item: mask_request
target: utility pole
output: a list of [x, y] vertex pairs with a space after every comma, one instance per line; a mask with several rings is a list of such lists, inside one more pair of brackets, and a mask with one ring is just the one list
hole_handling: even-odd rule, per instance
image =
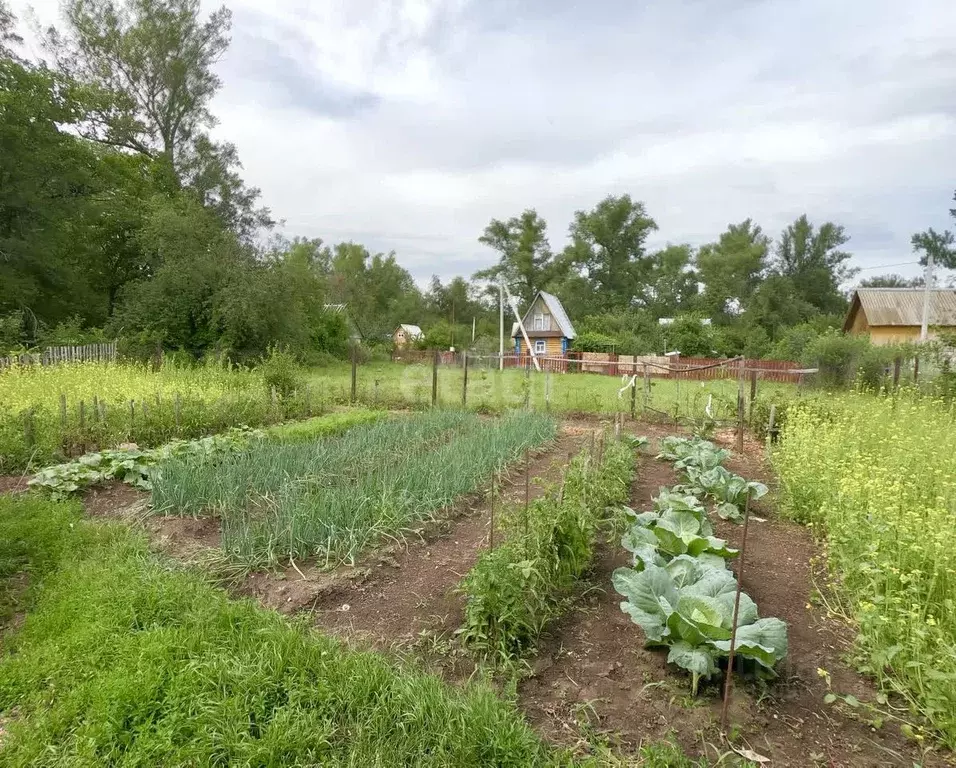
[[924, 282], [924, 290], [922, 318], [919, 340], [924, 343], [928, 337], [928, 328], [930, 316], [930, 308], [933, 286], [933, 280], [934, 258], [932, 253], [927, 248], [927, 261]]
[[499, 370], [503, 370], [504, 344], [504, 291], [503, 282], [499, 279], [499, 331], [500, 335], [499, 344]]

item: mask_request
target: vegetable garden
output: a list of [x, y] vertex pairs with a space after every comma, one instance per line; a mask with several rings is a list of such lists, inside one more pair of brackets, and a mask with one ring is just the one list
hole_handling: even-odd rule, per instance
[[[478, 394], [468, 409], [424, 408], [410, 412], [350, 407], [299, 421], [282, 417], [324, 410], [343, 398], [331, 388], [273, 398], [251, 372], [201, 372], [208, 389], [194, 390], [197, 415], [241, 380], [249, 398], [271, 409], [242, 427], [223, 411], [221, 429], [197, 416], [195, 431], [176, 439], [167, 413], [146, 406], [158, 431], [144, 443], [156, 447], [118, 446], [128, 436], [119, 421], [92, 443], [99, 450], [37, 471], [22, 498], [0, 497], [0, 580], [10, 587], [0, 604], [0, 637], [18, 652], [0, 659], [0, 761], [16, 765], [171, 763], [619, 765], [621, 759], [644, 759], [647, 765], [690, 765], [680, 749], [722, 765], [751, 765], [763, 752], [776, 764], [934, 764], [942, 745], [953, 746], [956, 615], [952, 609], [953, 568], [946, 535], [956, 508], [953, 414], [944, 403], [899, 394], [800, 398], [787, 405], [781, 441], [769, 450], [778, 491], [762, 457], [731, 453], [726, 432], [709, 441], [666, 425], [554, 416], [526, 408], [479, 416], [486, 408]], [[118, 482], [133, 487], [113, 503], [146, 506], [125, 524], [86, 521], [70, 496], [109, 502]], [[200, 542], [211, 558], [190, 558], [187, 569], [169, 567], [164, 532], [188, 536], [192, 521], [216, 536]], [[741, 703], [720, 732], [721, 686], [729, 668]], [[47, 428], [53, 455], [63, 455], [54, 394], [48, 429], [34, 404], [38, 433]], [[232, 597], [243, 594], [302, 620], [288, 622]], [[171, 392], [187, 389], [172, 373], [141, 372], [151, 387], [167, 375]], [[860, 677], [842, 658], [840, 641], [856, 638], [852, 660], [868, 677]], [[495, 677], [510, 696], [497, 693], [480, 681], [459, 688], [447, 682]], [[124, 403], [132, 379], [118, 380], [115, 403]], [[230, 596], [208, 584], [228, 573]]]

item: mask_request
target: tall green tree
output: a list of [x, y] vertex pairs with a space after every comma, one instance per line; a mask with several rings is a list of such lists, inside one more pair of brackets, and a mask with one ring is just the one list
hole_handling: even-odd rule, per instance
[[8, 47], [16, 42], [12, 14], [0, 6], [0, 148], [0, 313], [18, 310], [41, 321], [54, 322], [77, 313], [85, 314], [90, 298], [89, 280], [83, 269], [88, 248], [88, 221], [93, 220], [94, 196], [99, 187], [96, 171], [96, 155], [86, 143], [76, 138], [71, 132], [86, 115], [86, 94], [56, 73], [29, 64], [17, 58]]
[[852, 255], [841, 249], [849, 240], [843, 227], [827, 221], [817, 229], [809, 221], [806, 215], [802, 215], [782, 232], [774, 253], [773, 269], [777, 274], [790, 279], [795, 293], [795, 297], [823, 313], [841, 312], [846, 309], [847, 301], [840, 286], [856, 273], [846, 264]]
[[512, 294], [525, 306], [529, 305], [538, 290], [547, 289], [549, 285], [558, 275], [558, 265], [551, 250], [546, 234], [547, 224], [534, 209], [528, 209], [519, 216], [504, 221], [493, 219], [478, 241], [496, 250], [500, 254], [498, 263], [492, 267], [475, 273], [474, 278], [478, 280], [503, 280]]
[[656, 318], [665, 317], [672, 317], [679, 313], [693, 311], [698, 295], [698, 276], [693, 267], [694, 261], [693, 247], [686, 245], [671, 245], [650, 255], [650, 270], [640, 303]]
[[80, 128], [85, 135], [99, 142], [140, 153], [174, 168], [180, 184], [191, 185], [228, 226], [249, 239], [258, 228], [272, 226], [269, 210], [255, 206], [260, 191], [244, 187], [237, 174], [238, 160], [234, 146], [212, 142], [207, 132], [216, 122], [209, 106], [221, 83], [214, 67], [229, 46], [230, 12], [223, 6], [202, 19], [198, 0], [69, 0], [64, 8], [64, 30], [48, 29], [46, 46], [68, 78], [91, 87], [98, 95]]
[[626, 194], [621, 196], [608, 196], [590, 211], [576, 211], [569, 232], [571, 243], [565, 251], [565, 260], [580, 269], [597, 295], [596, 300], [606, 308], [618, 309], [630, 306], [640, 297], [648, 286], [654, 263], [647, 257], [645, 245], [648, 235], [657, 229], [657, 224], [648, 214], [644, 204]]
[[947, 230], [938, 233], [932, 227], [927, 230], [914, 234], [911, 239], [914, 251], [922, 253], [920, 263], [925, 265], [931, 254], [936, 265], [948, 269], [956, 269], [956, 239], [951, 231]]
[[697, 305], [703, 313], [716, 321], [729, 322], [746, 307], [766, 271], [770, 240], [750, 218], [738, 224], [731, 224], [716, 242], [700, 247], [697, 256], [697, 275], [704, 287]]

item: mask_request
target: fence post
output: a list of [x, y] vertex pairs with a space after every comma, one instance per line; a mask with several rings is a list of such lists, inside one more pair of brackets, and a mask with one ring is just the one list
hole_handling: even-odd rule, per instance
[[776, 419], [776, 404], [771, 404], [770, 408], [768, 428], [768, 443], [775, 443], [777, 438]]
[[551, 371], [549, 366], [545, 370], [545, 408], [546, 412], [550, 412], [551, 386]]
[[757, 389], [758, 371], [755, 369], [751, 370], [750, 389], [750, 406], [752, 410], [753, 404], [757, 394]]
[[914, 384], [918, 384], [919, 372], [919, 357], [918, 355], [914, 357], [914, 365], [913, 380]]
[[899, 383], [901, 370], [901, 356], [896, 356], [894, 360], [893, 387], [895, 389], [899, 387]]
[[738, 382], [738, 399], [737, 403], [738, 417], [736, 436], [736, 449], [738, 453], [742, 453], [744, 441], [745, 396], [744, 385], [745, 362], [742, 357], [739, 361]]
[[438, 374], [439, 354], [439, 350], [436, 348], [433, 355], [432, 386], [431, 403], [433, 407], [437, 405], [438, 395]]
[[645, 410], [649, 407], [650, 393], [650, 385], [649, 368], [647, 362], [643, 362], [644, 399], [644, 408]]
[[67, 422], [67, 404], [66, 395], [61, 392], [59, 396], [59, 401], [60, 421], [61, 429], [65, 430]]
[[351, 376], [350, 399], [350, 404], [355, 404], [357, 397], [357, 346], [353, 344], [351, 358]]
[[464, 351], [462, 360], [463, 370], [463, 379], [462, 402], [462, 407], [465, 408], [467, 403], [468, 373], [468, 355], [467, 351]]

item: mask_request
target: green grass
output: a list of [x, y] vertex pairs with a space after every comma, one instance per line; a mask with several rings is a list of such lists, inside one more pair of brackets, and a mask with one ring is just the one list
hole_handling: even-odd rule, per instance
[[[609, 414], [630, 411], [630, 389], [619, 398], [618, 392], [622, 385], [622, 377], [588, 373], [548, 374], [511, 369], [503, 371], [469, 366], [467, 404], [468, 409], [496, 412], [524, 406], [526, 397], [534, 409], [565, 413]], [[735, 379], [719, 379], [703, 381], [652, 379], [650, 398], [645, 409], [642, 377], [637, 379], [636, 412], [638, 416], [658, 417], [652, 409], [681, 417], [701, 416], [711, 395], [716, 418], [725, 419], [735, 414], [738, 383]], [[374, 407], [425, 407], [431, 403], [432, 367], [420, 364], [374, 363], [359, 366], [357, 373], [357, 400]], [[342, 364], [311, 370], [308, 379], [314, 390], [322, 393], [328, 403], [347, 403], [350, 395], [350, 366]], [[438, 398], [441, 405], [458, 406], [462, 403], [463, 373], [460, 367], [440, 366], [438, 372]], [[760, 382], [758, 390], [762, 399], [772, 399], [779, 393], [789, 393], [796, 388], [792, 385]]]
[[0, 711], [9, 719], [0, 749], [0, 764], [13, 767], [73, 766], [490, 766], [570, 765], [570, 759], [544, 747], [514, 708], [480, 683], [451, 688], [434, 676], [394, 663], [374, 653], [352, 651], [335, 641], [247, 602], [234, 602], [192, 573], [176, 570], [151, 555], [143, 538], [120, 525], [82, 522], [79, 504], [36, 499], [0, 497], [0, 542], [18, 542], [17, 567], [29, 567], [39, 586], [33, 608], [0, 664]]
[[926, 717], [949, 748], [956, 748], [956, 550], [953, 543], [956, 508], [956, 419], [952, 403], [908, 393], [886, 396], [858, 393], [842, 393], [806, 399], [789, 407], [781, 443], [772, 457], [781, 481], [783, 510], [794, 519], [812, 525], [818, 535], [826, 537], [836, 603], [830, 606], [845, 613], [859, 628], [859, 656], [863, 670], [875, 675], [885, 690], [900, 694], [917, 714]]
[[319, 555], [331, 561], [353, 561], [358, 553], [381, 537], [399, 536], [460, 496], [473, 491], [527, 449], [553, 437], [556, 423], [546, 416], [525, 412], [514, 413], [490, 422], [464, 411], [434, 411], [355, 428], [342, 437], [290, 445], [253, 444], [245, 453], [212, 461], [173, 460], [162, 466], [153, 481], [154, 509], [181, 514], [217, 513], [223, 518], [223, 549], [236, 560], [254, 566], [277, 563], [292, 558]]

